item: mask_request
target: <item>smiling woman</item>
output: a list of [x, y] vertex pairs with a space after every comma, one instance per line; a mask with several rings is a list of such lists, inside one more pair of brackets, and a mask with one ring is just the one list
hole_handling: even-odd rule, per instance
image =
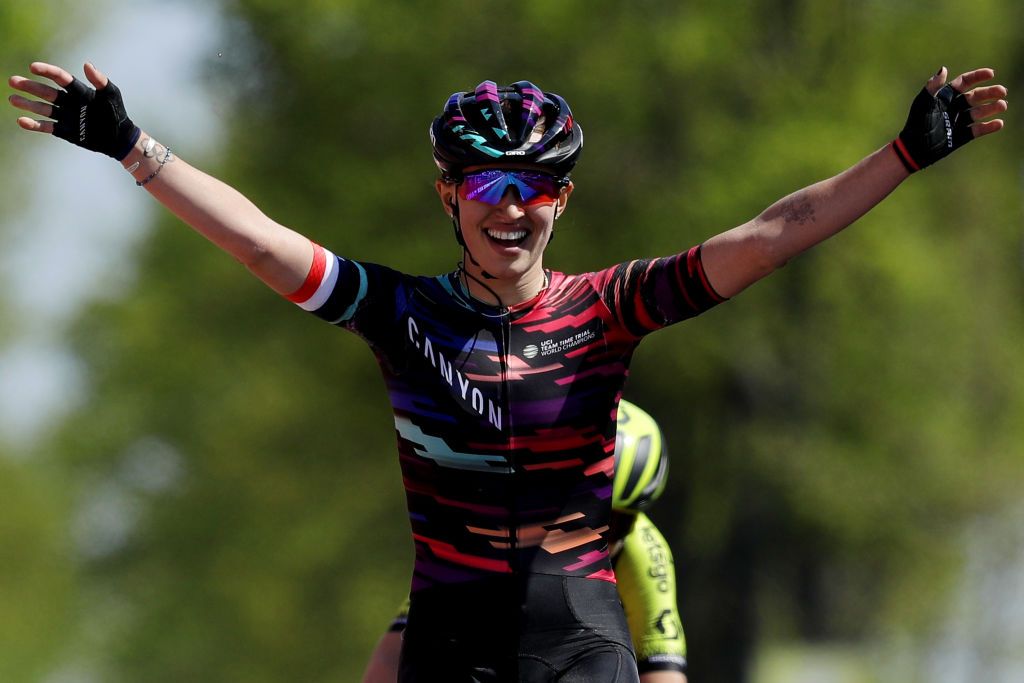
[[573, 186], [568, 177], [582, 152], [583, 134], [564, 99], [525, 80], [500, 89], [493, 81], [482, 81], [473, 92], [455, 93], [449, 98], [441, 115], [434, 120], [430, 130], [435, 162], [442, 174], [435, 186], [446, 210], [453, 221], [455, 236], [465, 253], [461, 268], [464, 283], [475, 298], [501, 306], [515, 305], [535, 296], [546, 284], [541, 257], [551, 239], [554, 221], [564, 211]]
[[[87, 64], [88, 88], [60, 66], [35, 62], [30, 71], [52, 84], [14, 76], [10, 86], [34, 99], [15, 95], [13, 106], [43, 118], [19, 117], [23, 129], [48, 134], [85, 122], [71, 142], [115, 157], [152, 196], [279, 293], [310, 313], [367, 341], [378, 362], [391, 403], [415, 556], [399, 680], [553, 681], [570, 679], [636, 683], [639, 676], [609, 554], [617, 409], [634, 352], [646, 335], [705, 312], [861, 217], [918, 169], [943, 158], [964, 141], [997, 132], [1003, 121], [986, 119], [1006, 109], [1003, 86], [975, 87], [994, 76], [988, 68], [963, 73], [947, 85], [945, 68], [929, 80], [916, 100], [897, 144], [885, 144], [846, 171], [789, 195], [747, 222], [666, 257], [627, 260], [593, 272], [569, 274], [546, 269], [542, 260], [557, 216], [565, 209], [573, 186], [567, 179], [582, 150], [582, 132], [564, 100], [523, 80], [504, 89], [486, 80], [473, 91], [454, 93], [430, 129], [441, 176], [435, 187], [463, 248], [464, 262], [452, 273], [417, 277], [386, 266], [343, 258], [271, 219], [239, 192], [190, 165], [121, 115], [120, 97], [103, 72]], [[951, 112], [954, 148], [941, 147], [943, 115]]]
[[543, 271], [542, 256], [553, 235], [554, 221], [565, 208], [574, 187], [568, 179], [537, 171], [502, 166], [469, 169], [456, 180], [438, 179], [437, 191], [452, 218], [457, 239], [465, 252], [461, 268], [463, 282], [476, 299], [500, 306], [511, 306], [532, 298], [543, 288], [546, 278]]

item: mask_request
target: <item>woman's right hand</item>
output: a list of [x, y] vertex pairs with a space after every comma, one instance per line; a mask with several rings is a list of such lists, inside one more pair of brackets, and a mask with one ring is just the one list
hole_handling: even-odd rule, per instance
[[60, 88], [19, 76], [12, 76], [9, 80], [10, 87], [38, 99], [29, 99], [20, 95], [13, 95], [8, 99], [14, 107], [51, 120], [39, 120], [29, 117], [19, 117], [18, 124], [25, 130], [50, 134], [92, 151], [103, 153], [119, 161], [125, 158], [139, 138], [140, 130], [127, 115], [119, 89], [101, 72], [88, 62], [84, 68], [86, 76], [92, 87], [77, 79], [61, 67], [41, 62], [35, 62], [30, 65], [31, 74], [49, 79]]

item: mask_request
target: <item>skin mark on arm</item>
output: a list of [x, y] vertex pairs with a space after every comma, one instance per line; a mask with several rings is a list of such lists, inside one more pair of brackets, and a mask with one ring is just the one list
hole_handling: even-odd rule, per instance
[[782, 218], [785, 223], [794, 223], [801, 226], [810, 223], [816, 222], [815, 210], [811, 202], [798, 197], [784, 198], [764, 212], [763, 218], [766, 222], [770, 222]]
[[815, 211], [810, 202], [805, 201], [801, 203], [797, 200], [785, 202], [780, 208], [784, 220], [788, 223], [795, 223], [799, 225], [804, 225], [809, 222], [816, 222]]

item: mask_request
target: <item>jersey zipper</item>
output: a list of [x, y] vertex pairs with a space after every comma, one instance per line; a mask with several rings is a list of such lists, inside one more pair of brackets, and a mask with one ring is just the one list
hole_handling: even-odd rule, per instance
[[499, 352], [501, 402], [504, 407], [507, 453], [509, 467], [508, 490], [509, 565], [511, 569], [513, 586], [511, 594], [514, 598], [513, 611], [510, 617], [521, 624], [525, 617], [526, 582], [521, 580], [522, 568], [522, 559], [519, 552], [518, 475], [518, 465], [515, 454], [514, 429], [512, 417], [509, 375], [509, 369], [511, 353], [511, 310], [506, 307], [500, 307], [500, 332], [501, 342]]
[[507, 454], [510, 472], [509, 477], [509, 538], [510, 566], [515, 573], [518, 569], [517, 563], [518, 533], [518, 516], [516, 507], [517, 467], [514, 452], [514, 436], [510, 400], [510, 390], [508, 376], [510, 357], [511, 331], [511, 310], [503, 305], [500, 309], [500, 333], [501, 341], [499, 353], [501, 403], [505, 412], [505, 426], [508, 452]]

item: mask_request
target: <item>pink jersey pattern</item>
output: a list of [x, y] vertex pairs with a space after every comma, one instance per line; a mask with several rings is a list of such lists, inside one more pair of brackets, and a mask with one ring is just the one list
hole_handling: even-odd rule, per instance
[[634, 349], [645, 334], [701, 313], [722, 301], [705, 278], [698, 246], [672, 257], [628, 261], [601, 271], [577, 275], [547, 272], [548, 286], [534, 298], [510, 308], [487, 306], [470, 297], [456, 272], [434, 277], [412, 276], [378, 265], [342, 259], [315, 245], [316, 256], [307, 281], [290, 299], [308, 311], [365, 339], [377, 357], [390, 397], [416, 555], [412, 589], [469, 582], [498, 575], [555, 574], [615, 581], [608, 555], [608, 541], [616, 409]]

